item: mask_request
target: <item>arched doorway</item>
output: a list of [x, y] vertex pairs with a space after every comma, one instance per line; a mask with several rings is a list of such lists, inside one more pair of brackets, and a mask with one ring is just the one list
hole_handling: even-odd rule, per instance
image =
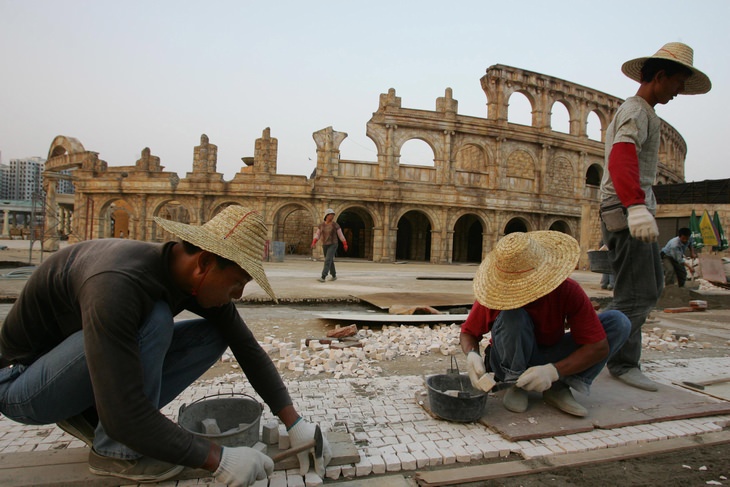
[[416, 210], [411, 210], [403, 215], [399, 220], [397, 229], [396, 260], [409, 260], [426, 261], [430, 260], [431, 246], [431, 223], [424, 213]]
[[291, 204], [283, 207], [277, 212], [274, 223], [274, 229], [273, 236], [275, 240], [284, 242], [287, 254], [294, 255], [311, 255], [312, 225], [312, 220], [311, 213], [303, 206], [296, 204]]
[[527, 232], [529, 231], [527, 223], [524, 219], [520, 218], [514, 218], [509, 221], [505, 227], [504, 232], [505, 235], [512, 233], [521, 232]]
[[103, 228], [103, 234], [99, 236], [102, 238], [135, 238], [130, 234], [131, 230], [132, 211], [130, 205], [124, 200], [116, 200], [109, 205], [106, 218], [106, 224]]
[[[188, 209], [178, 201], [172, 200], [161, 206], [156, 216], [161, 218], [186, 224], [190, 224], [190, 215]], [[176, 236], [164, 230], [155, 223], [153, 224], [151, 241], [158, 242], [163, 242], [171, 240], [177, 240]]]
[[348, 252], [344, 252], [344, 249], [340, 243], [337, 255], [343, 257], [348, 257], [372, 260], [373, 254], [373, 228], [374, 226], [372, 218], [368, 212], [361, 208], [352, 207], [344, 211], [337, 217], [337, 221], [341, 228], [348, 243]]
[[570, 228], [568, 224], [564, 221], [560, 220], [556, 220], [558, 221], [553, 222], [550, 227], [549, 230], [556, 231], [570, 235]]
[[460, 217], [457, 221], [454, 227], [452, 258], [452, 262], [482, 262], [483, 227], [481, 222], [474, 214], [467, 214]]

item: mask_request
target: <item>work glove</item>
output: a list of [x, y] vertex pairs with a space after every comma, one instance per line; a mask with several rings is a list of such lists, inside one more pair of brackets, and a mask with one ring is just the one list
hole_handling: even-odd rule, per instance
[[317, 240], [318, 239], [313, 239], [312, 243], [311, 244], [311, 248], [314, 248], [316, 246]]
[[[295, 448], [313, 439], [315, 432], [317, 426], [301, 418], [288, 432], [292, 449]], [[324, 478], [325, 472], [325, 468], [330, 462], [332, 455], [331, 449], [328, 440], [323, 433], [323, 445], [322, 456], [314, 459], [314, 468], [316, 473], [322, 478]], [[310, 454], [314, 456], [314, 446], [310, 449], [297, 454], [299, 462], [301, 475], [306, 475], [310, 467]]]
[[218, 482], [225, 484], [231, 487], [246, 487], [251, 485], [258, 480], [264, 480], [274, 471], [274, 462], [270, 457], [250, 447], [224, 447], [222, 451], [220, 463], [213, 475]]
[[649, 211], [645, 205], [635, 205], [628, 208], [628, 223], [631, 236], [643, 242], [649, 243], [657, 241], [659, 233], [657, 224], [654, 217]]
[[551, 387], [553, 382], [557, 381], [559, 378], [559, 374], [555, 366], [549, 363], [545, 365], [535, 366], [529, 368], [517, 378], [516, 387], [529, 391], [543, 392]]
[[349, 251], [348, 250], [348, 245], [347, 241], [343, 241], [342, 244], [343, 242], [343, 247], [345, 252]]
[[477, 389], [480, 389], [478, 382], [481, 377], [486, 373], [484, 362], [480, 354], [477, 351], [473, 350], [467, 354], [467, 369], [469, 378], [473, 387]]

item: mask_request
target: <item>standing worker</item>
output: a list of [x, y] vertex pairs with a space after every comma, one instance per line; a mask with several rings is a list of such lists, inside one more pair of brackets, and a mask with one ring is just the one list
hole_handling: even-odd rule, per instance
[[348, 244], [340, 226], [334, 219], [335, 213], [334, 209], [328, 208], [325, 212], [323, 223], [319, 224], [310, 247], [314, 248], [319, 239], [321, 240], [325, 259], [321, 277], [317, 280], [324, 283], [328, 274], [331, 274], [333, 282], [337, 279], [334, 260], [338, 246], [338, 239], [343, 243], [344, 252], [348, 252]]
[[[56, 424], [89, 445], [89, 469], [93, 474], [123, 478], [127, 482], [160, 482], [176, 476], [184, 466], [209, 470], [220, 484], [247, 486], [270, 475], [275, 463], [267, 456], [249, 447], [223, 447], [202, 436], [188, 432], [159, 411], [216, 363], [229, 346], [253, 388], [287, 427], [292, 447], [304, 445], [315, 437], [316, 425], [300, 417], [276, 368], [241, 317], [232, 300], [240, 298], [246, 285], [253, 280], [275, 301], [276, 297], [261, 266], [267, 228], [259, 214], [249, 208], [229, 206], [201, 227], [155, 218], [156, 224], [182, 240], [156, 244], [127, 239], [104, 239], [79, 242], [55, 253], [34, 271], [0, 329], [0, 413], [23, 424]], [[321, 457], [313, 459], [315, 468], [321, 477], [332, 454], [325, 438]], [[298, 456], [302, 475], [309, 470], [311, 448]], [[185, 309], [201, 317], [175, 322], [173, 317]]]
[[656, 391], [658, 386], [641, 372], [639, 363], [641, 355], [641, 330], [647, 316], [656, 304], [664, 285], [663, 272], [657, 240], [659, 234], [655, 216], [656, 201], [652, 189], [657, 173], [661, 121], [653, 108], [658, 104], [666, 104], [679, 94], [704, 94], [712, 88], [708, 77], [693, 66], [693, 50], [685, 44], [673, 42], [666, 44], [652, 56], [633, 59], [623, 64], [622, 73], [641, 84], [636, 95], [629, 98], [620, 106], [606, 132], [605, 171], [601, 185], [602, 201], [600, 207], [603, 240], [609, 250], [609, 259], [615, 274], [613, 307], [623, 312], [631, 321], [631, 334], [621, 350], [609, 360], [607, 367], [613, 376], [632, 386], [649, 391]]

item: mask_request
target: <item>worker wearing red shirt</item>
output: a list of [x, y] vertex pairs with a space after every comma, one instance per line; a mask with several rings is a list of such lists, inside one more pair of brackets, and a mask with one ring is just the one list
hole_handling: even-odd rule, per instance
[[[578, 283], [568, 277], [575, 268], [581, 251], [578, 242], [567, 234], [551, 231], [540, 231], [527, 233], [513, 233], [504, 237], [482, 263], [474, 278], [474, 289], [477, 300], [461, 329], [460, 342], [467, 359], [469, 374], [475, 388], [487, 369], [493, 371], [496, 381], [515, 382], [503, 396], [503, 404], [509, 411], [522, 412], [528, 409], [529, 391], [541, 392], [546, 402], [571, 415], [586, 416], [588, 411], [574, 399], [570, 389], [587, 394], [593, 381], [605, 364], [610, 355], [620, 348], [628, 336], [630, 325], [626, 316], [617, 311], [608, 311], [597, 315], [588, 297]], [[484, 335], [491, 332], [491, 342], [483, 360], [479, 351], [479, 343]]]

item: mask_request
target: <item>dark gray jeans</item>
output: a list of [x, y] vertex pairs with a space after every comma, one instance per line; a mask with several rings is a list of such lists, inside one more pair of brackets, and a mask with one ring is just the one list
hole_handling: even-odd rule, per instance
[[607, 367], [613, 376], [620, 376], [632, 368], [640, 368], [639, 364], [642, 348], [641, 333], [642, 327], [648, 315], [654, 308], [664, 287], [664, 279], [658, 243], [645, 243], [631, 237], [628, 229], [615, 232], [609, 232], [602, 221], [602, 230], [603, 240], [609, 250], [609, 259], [615, 274], [614, 297], [611, 307], [624, 313], [632, 323], [629, 337], [621, 349], [609, 359]]

